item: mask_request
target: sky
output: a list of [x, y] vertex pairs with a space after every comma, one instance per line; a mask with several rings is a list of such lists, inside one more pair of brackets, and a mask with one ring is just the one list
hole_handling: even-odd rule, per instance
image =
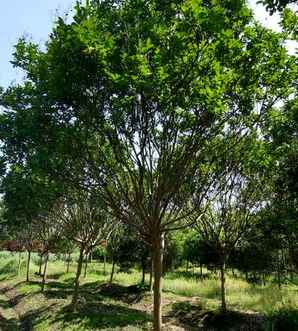
[[[12, 59], [13, 47], [19, 38], [25, 35], [41, 45], [46, 41], [55, 20], [59, 16], [63, 16], [70, 11], [75, 0], [10, 0], [8, 1], [2, 1], [0, 15], [0, 86], [6, 87], [11, 83], [21, 79], [21, 74], [14, 69], [10, 63]], [[279, 19], [277, 15], [269, 16], [266, 12], [263, 6], [255, 4], [257, 0], [249, 0], [248, 2], [253, 8], [256, 18], [266, 26], [278, 31], [278, 23]], [[292, 53], [296, 47], [293, 43], [289, 43], [288, 48]]]

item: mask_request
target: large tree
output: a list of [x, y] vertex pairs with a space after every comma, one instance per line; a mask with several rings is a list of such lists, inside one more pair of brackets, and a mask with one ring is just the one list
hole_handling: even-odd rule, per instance
[[[154, 271], [154, 330], [161, 330], [161, 285], [164, 233], [185, 226], [195, 218], [192, 196], [195, 189], [198, 205], [203, 198], [211, 179], [202, 164], [206, 163], [206, 155], [211, 154], [218, 139], [230, 127], [236, 128], [235, 135], [251, 129], [264, 113], [276, 103], [290, 94], [292, 75], [290, 70], [293, 60], [287, 56], [281, 36], [254, 24], [251, 13], [245, 5], [245, 1], [150, 1], [89, 1], [84, 5], [77, 4], [73, 21], [69, 23], [59, 18], [44, 51], [22, 39], [16, 47], [14, 64], [25, 71], [26, 77], [24, 83], [10, 88], [2, 94], [2, 105], [8, 110], [3, 116], [8, 122], [9, 136], [2, 130], [6, 147], [27, 147], [35, 152], [27, 154], [37, 168], [48, 176], [89, 188], [95, 186], [115, 217], [134, 226], [153, 249]], [[35, 133], [24, 137], [21, 133], [30, 131], [36, 125]], [[26, 130], [13, 131], [17, 123], [18, 130], [24, 125]], [[20, 124], [22, 117], [27, 120]]]

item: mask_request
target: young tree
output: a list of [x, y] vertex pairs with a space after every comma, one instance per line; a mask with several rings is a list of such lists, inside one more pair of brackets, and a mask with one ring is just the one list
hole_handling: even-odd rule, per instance
[[44, 265], [44, 269], [42, 275], [42, 282], [41, 287], [42, 293], [44, 290], [46, 279], [47, 270], [49, 255], [59, 249], [59, 245], [61, 238], [61, 229], [58, 222], [55, 218], [55, 213], [53, 216], [50, 212], [46, 215], [41, 216], [33, 222], [33, 226], [35, 230], [36, 240], [38, 240], [42, 257], [45, 257]]
[[119, 224], [116, 229], [112, 232], [110, 237], [107, 243], [107, 252], [111, 259], [112, 263], [112, 270], [110, 279], [110, 283], [112, 283], [114, 274], [114, 269], [116, 264], [120, 265], [121, 269], [128, 269], [133, 266], [137, 264], [141, 267], [142, 273], [142, 277], [141, 281], [144, 285], [145, 281], [145, 275], [148, 264], [149, 257], [150, 253], [150, 249], [147, 244], [147, 243], [140, 239], [137, 232], [132, 228], [126, 224]]
[[84, 257], [88, 255], [93, 248], [99, 244], [99, 242], [107, 237], [111, 231], [113, 226], [113, 221], [109, 220], [101, 205], [99, 203], [98, 197], [95, 195], [90, 196], [89, 194], [82, 192], [76, 192], [61, 200], [60, 200], [53, 210], [53, 217], [57, 218], [65, 237], [75, 243], [79, 249], [79, 255], [74, 287], [74, 292], [72, 300], [72, 307], [75, 311], [77, 304], [80, 279]]
[[22, 230], [19, 234], [21, 237], [20, 241], [21, 240], [23, 244], [24, 249], [27, 251], [27, 256], [26, 277], [26, 281], [29, 282], [30, 280], [30, 272], [31, 254], [35, 249], [36, 251], [38, 247], [38, 243], [36, 240], [36, 234], [32, 225], [33, 224], [27, 224]]
[[[225, 280], [225, 270], [227, 261], [231, 253], [236, 247], [240, 247], [247, 235], [251, 232], [257, 219], [260, 209], [264, 203], [260, 193], [261, 187], [261, 179], [253, 172], [244, 172], [245, 167], [241, 166], [241, 164], [227, 161], [225, 171], [219, 179], [215, 182], [210, 189], [205, 213], [196, 224], [196, 228], [200, 236], [214, 248], [218, 255], [218, 263], [220, 268], [221, 282], [221, 310], [226, 313]], [[245, 158], [243, 153], [241, 157]]]

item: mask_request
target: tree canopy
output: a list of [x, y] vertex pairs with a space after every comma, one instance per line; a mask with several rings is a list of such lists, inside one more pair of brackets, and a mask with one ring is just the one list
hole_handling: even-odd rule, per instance
[[[106, 226], [115, 220], [124, 223], [136, 231], [152, 250], [154, 270], [154, 330], [161, 330], [161, 297], [164, 239], [169, 232], [197, 224], [210, 226], [205, 229], [210, 234], [215, 224], [204, 223], [207, 209], [217, 226], [224, 217], [227, 227], [243, 229], [247, 214], [263, 207], [282, 195], [285, 204], [295, 204], [293, 210], [297, 211], [296, 182], [296, 122], [297, 61], [296, 56], [288, 54], [285, 44], [288, 34], [274, 32], [256, 23], [244, 0], [207, 1], [177, 0], [164, 1], [104, 0], [76, 4], [73, 20], [58, 18], [44, 48], [22, 37], [15, 47], [13, 65], [24, 72], [24, 80], [0, 92], [0, 104], [4, 110], [0, 117], [1, 163], [4, 175], [1, 186], [9, 217], [16, 223], [27, 223], [58, 206], [59, 216], [69, 228], [72, 240], [77, 240], [77, 233], [89, 226], [96, 242], [102, 225], [99, 214], [104, 216]], [[266, 179], [266, 201], [251, 197]], [[270, 9], [280, 9], [285, 3], [267, 2]], [[85, 251], [95, 244], [84, 243], [81, 253], [81, 262]], [[235, 179], [238, 185], [238, 194], [234, 195], [231, 183]], [[235, 241], [240, 234], [235, 232], [226, 234]], [[80, 192], [73, 202], [70, 192]], [[284, 210], [293, 214], [288, 205]]]

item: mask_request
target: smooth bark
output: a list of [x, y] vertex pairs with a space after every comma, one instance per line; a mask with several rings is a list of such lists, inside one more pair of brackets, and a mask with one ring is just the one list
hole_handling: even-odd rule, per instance
[[68, 254], [67, 264], [67, 268], [66, 272], [69, 273], [70, 263], [71, 254], [69, 252]]
[[104, 252], [104, 272], [103, 270], [105, 276], [106, 274], [106, 255]]
[[43, 259], [42, 254], [40, 254], [39, 265], [39, 270], [38, 274], [40, 277], [42, 270], [41, 272], [42, 268], [42, 261], [43, 263], [42, 259], [42, 257]]
[[82, 268], [84, 253], [84, 248], [82, 247], [80, 247], [80, 251], [79, 258], [77, 266], [77, 270], [75, 280], [74, 287], [74, 291], [72, 301], [72, 309], [75, 310], [76, 310], [77, 303], [78, 299], [78, 294], [80, 281], [81, 271], [82, 273]]
[[86, 278], [87, 274], [88, 260], [88, 256], [87, 254], [85, 258], [84, 273], [84, 278]]
[[154, 297], [153, 320], [153, 331], [162, 331], [162, 272], [163, 254], [164, 242], [164, 238], [163, 234], [160, 234], [154, 237], [157, 239], [155, 240], [153, 256], [154, 270]]
[[145, 259], [142, 259], [142, 278], [141, 283], [144, 284], [145, 282], [146, 265], [146, 263]]
[[18, 255], [18, 277], [20, 275], [21, 265], [21, 250]]
[[150, 273], [149, 284], [149, 291], [152, 292], [153, 292], [153, 268], [154, 270], [153, 261], [153, 256], [151, 259]]
[[227, 309], [226, 306], [226, 295], [225, 290], [226, 292], [225, 285], [225, 262], [223, 261], [220, 266], [220, 270], [221, 284], [221, 310], [224, 314], [225, 313]]
[[31, 257], [31, 252], [29, 249], [28, 253], [27, 266], [26, 277], [26, 281], [29, 282], [30, 265]]
[[47, 267], [48, 263], [49, 253], [47, 253], [45, 259], [43, 274], [42, 281], [42, 285], [41, 290], [43, 293], [45, 286], [46, 279]]
[[281, 288], [281, 258], [279, 250], [278, 252], [278, 259], [277, 272], [277, 276], [279, 291]]
[[109, 284], [112, 284], [114, 275], [115, 267], [115, 261], [113, 260], [112, 264], [112, 268], [110, 278]]

